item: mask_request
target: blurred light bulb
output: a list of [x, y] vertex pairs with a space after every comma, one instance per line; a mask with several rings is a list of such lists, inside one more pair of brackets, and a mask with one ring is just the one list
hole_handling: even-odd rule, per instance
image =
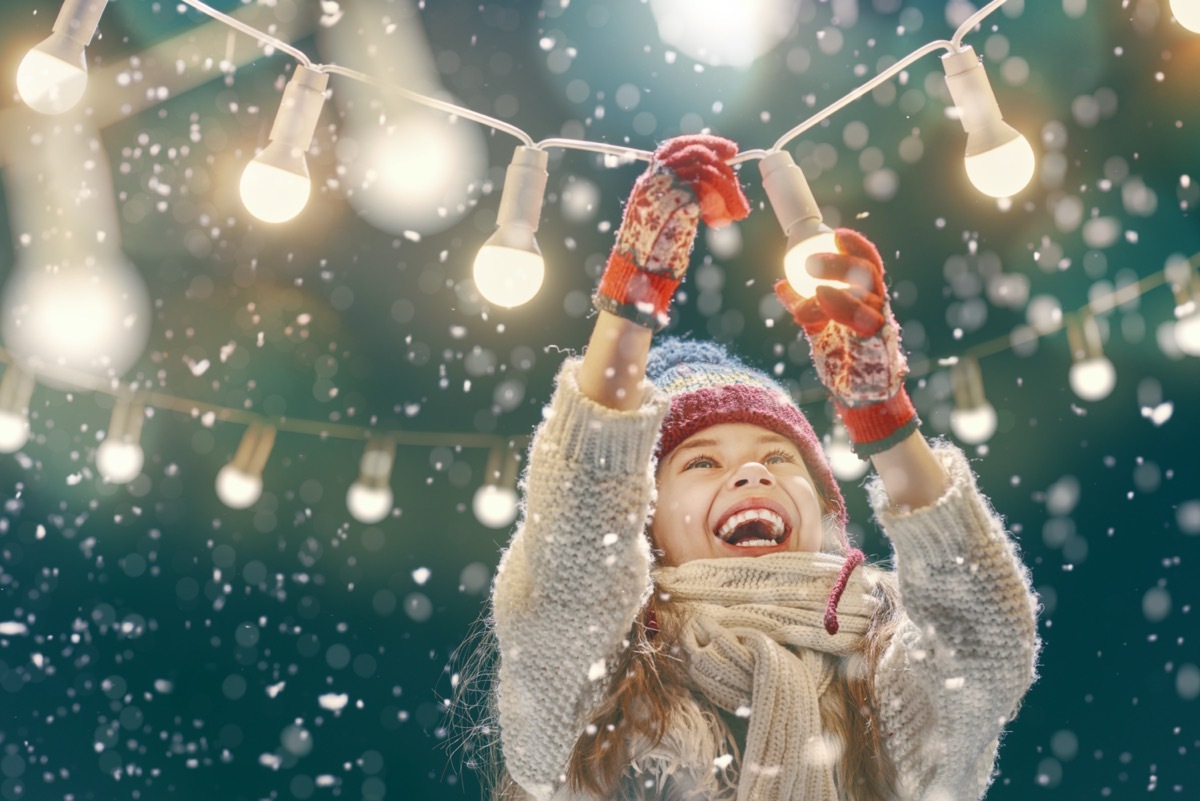
[[526, 303], [536, 295], [544, 281], [545, 265], [535, 238], [540, 218], [548, 176], [548, 155], [544, 150], [518, 145], [507, 171], [497, 216], [497, 229], [481, 248], [474, 262], [473, 277], [480, 294], [489, 302], [509, 308]]
[[992, 197], [1006, 198], [1016, 194], [1028, 184], [1035, 172], [1035, 156], [1028, 140], [1004, 121], [984, 68], [971, 47], [965, 46], [960, 51], [942, 57], [948, 88], [967, 136], [965, 164], [968, 177], [978, 190]]
[[113, 484], [124, 484], [130, 482], [140, 474], [144, 463], [144, 451], [138, 443], [106, 440], [97, 449], [95, 458], [97, 470], [104, 479]]
[[839, 421], [835, 422], [831, 432], [825, 437], [824, 448], [831, 470], [836, 478], [843, 481], [854, 481], [865, 475], [871, 463], [855, 454], [844, 425]]
[[263, 483], [260, 475], [252, 475], [227, 463], [217, 474], [215, 486], [218, 497], [226, 506], [235, 509], [244, 509], [254, 504], [261, 496], [263, 488]]
[[1191, 32], [1200, 33], [1200, 0], [1170, 0], [1170, 8], [1178, 23]]
[[23, 447], [28, 440], [30, 430], [28, 416], [29, 405], [35, 385], [33, 376], [14, 364], [9, 364], [0, 383], [0, 453], [13, 453]]
[[270, 143], [248, 163], [241, 176], [240, 192], [243, 203], [249, 212], [264, 222], [278, 223], [293, 219], [306, 206], [311, 188], [305, 154], [309, 149], [324, 102], [324, 94], [328, 81], [328, 75], [300, 64], [286, 86], [270, 135]]
[[139, 475], [144, 464], [144, 453], [140, 443], [141, 431], [145, 414], [144, 405], [122, 398], [115, 404], [108, 429], [104, 440], [97, 449], [95, 460], [97, 469], [103, 478], [114, 484], [128, 483]]
[[1200, 357], [1200, 309], [1193, 304], [1192, 311], [1179, 317], [1174, 326], [1174, 334], [1175, 340], [1180, 350], [1187, 355]]
[[1072, 364], [1069, 374], [1069, 382], [1072, 389], [1081, 399], [1091, 401], [1101, 400], [1111, 394], [1116, 382], [1116, 370], [1111, 361], [1102, 355], [1077, 361]]
[[254, 424], [247, 429], [232, 460], [218, 471], [214, 487], [219, 499], [227, 506], [234, 509], [244, 509], [254, 504], [261, 496], [263, 489], [262, 474], [273, 447], [276, 432], [273, 426]]
[[476, 517], [483, 525], [493, 528], [504, 528], [508, 526], [516, 519], [518, 508], [518, 496], [515, 490], [500, 487], [495, 484], [487, 484], [478, 488], [473, 497], [472, 508]]
[[982, 376], [977, 360], [969, 356], [958, 360], [951, 368], [951, 375], [955, 404], [950, 416], [951, 430], [960, 441], [967, 444], [980, 444], [990, 439], [996, 431], [998, 422], [996, 410], [987, 400], [984, 393]]
[[764, 189], [787, 239], [784, 266], [785, 276], [794, 290], [803, 297], [812, 297], [819, 285], [846, 287], [846, 283], [813, 278], [806, 270], [807, 258], [818, 253], [838, 253], [833, 231], [824, 223], [818, 206], [802, 170], [795, 163], [791, 155], [783, 150], [770, 154], [759, 162]]
[[389, 439], [373, 439], [368, 444], [361, 458], [359, 478], [348, 489], [346, 501], [348, 510], [358, 522], [366, 524], [378, 523], [387, 517], [394, 505], [394, 496], [390, 486], [392, 469], [394, 462], [394, 442]]
[[18, 92], [24, 102], [36, 111], [45, 114], [60, 114], [75, 106], [83, 96], [87, 85], [87, 69], [85, 49], [93, 38], [108, 0], [65, 0], [52, 29], [52, 34], [29, 51], [19, 64], [16, 79]]

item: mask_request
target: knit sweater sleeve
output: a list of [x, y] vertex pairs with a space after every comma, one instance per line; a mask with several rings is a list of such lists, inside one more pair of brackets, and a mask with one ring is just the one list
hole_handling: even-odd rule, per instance
[[1037, 601], [1016, 546], [987, 500], [981, 496], [963, 452], [943, 442], [934, 451], [952, 481], [944, 496], [928, 507], [914, 510], [892, 507], [881, 481], [875, 479], [868, 488], [872, 506], [892, 545], [904, 613], [897, 633], [881, 659], [875, 682], [885, 747], [897, 768], [900, 798], [927, 801], [964, 801], [982, 798], [991, 782], [999, 739], [1035, 678], [1039, 640], [1036, 627]]
[[654, 496], [653, 451], [668, 399], [644, 382], [642, 406], [624, 413], [596, 404], [580, 392], [577, 381], [580, 359], [569, 359], [558, 374], [555, 391], [533, 440], [523, 484], [523, 518], [501, 559], [492, 594], [495, 629], [500, 649], [497, 698], [504, 761], [514, 780], [539, 801], [549, 798], [562, 783], [570, 754], [608, 686], [611, 671], [650, 586], [650, 553], [644, 530]]

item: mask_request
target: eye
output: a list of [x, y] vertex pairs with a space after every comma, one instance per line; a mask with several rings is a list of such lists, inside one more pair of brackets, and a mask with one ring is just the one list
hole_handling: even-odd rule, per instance
[[717, 467], [717, 461], [712, 457], [705, 455], [699, 455], [686, 463], [683, 469], [688, 470], [695, 468], [713, 468]]
[[792, 453], [783, 449], [776, 449], [765, 455], [763, 459], [763, 464], [796, 463], [796, 456]]

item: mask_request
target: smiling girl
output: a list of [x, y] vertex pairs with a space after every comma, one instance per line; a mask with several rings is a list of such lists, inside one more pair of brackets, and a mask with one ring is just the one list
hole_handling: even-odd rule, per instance
[[902, 383], [906, 368], [875, 247], [853, 231], [838, 231], [839, 252], [811, 259], [810, 272], [848, 284], [802, 300], [783, 283], [776, 290], [809, 339], [816, 368], [862, 457], [870, 459], [878, 475], [868, 487], [872, 507], [894, 550], [895, 572], [868, 565], [846, 539], [845, 503], [810, 423], [778, 383], [712, 344], [673, 339], [650, 347], [684, 272], [700, 218], [712, 226], [744, 217], [749, 209], [727, 162], [737, 147], [715, 136], [669, 140], [635, 186], [596, 298], [599, 314], [584, 357], [566, 360], [529, 454], [522, 520], [503, 556], [493, 589], [493, 618], [500, 653], [494, 698], [506, 777], [495, 796], [513, 799], [738, 799], [742, 801], [861, 801], [906, 798], [953, 801], [982, 798], [992, 778], [998, 740], [1034, 678], [1037, 649], [1036, 602], [1014, 544], [983, 497], [961, 451], [925, 441]]

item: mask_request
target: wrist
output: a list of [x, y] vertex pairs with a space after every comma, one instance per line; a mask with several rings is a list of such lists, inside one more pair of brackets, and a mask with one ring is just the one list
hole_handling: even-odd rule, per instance
[[613, 249], [593, 299], [593, 305], [599, 310], [609, 312], [653, 331], [661, 330], [667, 324], [669, 306], [681, 280], [668, 273], [650, 273], [641, 268], [619, 249]]
[[895, 395], [882, 402], [860, 406], [847, 406], [835, 398], [834, 405], [847, 431], [856, 455], [863, 459], [887, 450], [908, 437], [918, 428], [920, 421], [906, 389], [902, 385]]

